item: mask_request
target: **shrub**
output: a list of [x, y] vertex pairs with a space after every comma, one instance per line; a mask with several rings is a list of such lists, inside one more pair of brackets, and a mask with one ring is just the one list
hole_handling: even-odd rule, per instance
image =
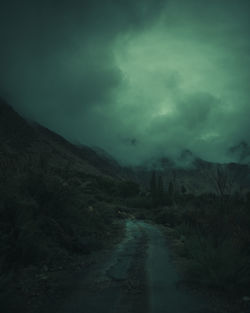
[[135, 196], [137, 197], [133, 197], [125, 199], [124, 201], [127, 207], [133, 208], [150, 209], [151, 207], [151, 200], [144, 196]]
[[118, 189], [119, 187], [119, 192], [122, 197], [135, 197], [139, 194], [140, 190], [139, 185], [136, 183], [132, 181], [123, 181], [119, 184]]
[[185, 243], [185, 247], [188, 252], [189, 262], [186, 271], [186, 278], [190, 281], [192, 281], [208, 287], [218, 288], [227, 291], [233, 291], [235, 292], [243, 289], [250, 285], [250, 259], [235, 245], [231, 239], [225, 240], [219, 244], [221, 245], [215, 246], [212, 237], [203, 237], [197, 234], [193, 234]]
[[174, 206], [167, 206], [169, 207], [164, 207], [158, 208], [155, 212], [154, 216], [154, 220], [158, 223], [167, 225], [172, 227], [178, 225], [181, 221], [181, 214], [179, 210], [179, 209]]
[[[25, 266], [45, 261], [49, 263], [51, 259], [56, 259], [58, 255], [67, 255], [67, 252], [72, 253], [84, 253], [101, 245], [98, 245], [105, 239], [107, 234], [112, 228], [112, 224], [114, 216], [114, 211], [105, 205], [96, 205], [95, 195], [86, 195], [84, 192], [84, 185], [80, 180], [65, 179], [57, 172], [48, 168], [36, 167], [32, 167], [15, 175], [8, 175], [5, 180], [0, 182], [0, 271], [13, 268]], [[88, 203], [92, 202], [95, 208], [91, 211]], [[87, 249], [85, 239], [90, 237]], [[109, 181], [106, 186], [113, 186]]]

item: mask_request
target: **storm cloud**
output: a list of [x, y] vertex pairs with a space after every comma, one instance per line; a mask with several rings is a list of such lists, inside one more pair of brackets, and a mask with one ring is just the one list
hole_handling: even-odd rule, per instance
[[241, 153], [232, 153], [235, 147], [248, 147], [250, 130], [249, 77], [250, 53], [249, 32], [250, 9], [248, 1], [186, 1], [182, 0], [154, 1], [150, 0], [138, 1], [89, 1], [12, 1], [1, 5], [0, 16], [1, 49], [0, 54], [0, 92], [21, 114], [42, 124], [59, 133], [73, 142], [102, 148], [122, 162], [129, 164], [138, 164], [151, 158], [168, 157], [176, 161], [183, 152], [189, 150], [195, 155], [206, 160], [218, 162], [244, 161]]

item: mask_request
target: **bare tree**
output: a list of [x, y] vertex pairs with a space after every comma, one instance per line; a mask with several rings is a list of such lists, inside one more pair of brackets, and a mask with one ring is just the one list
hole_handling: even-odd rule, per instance
[[230, 174], [226, 165], [218, 164], [216, 164], [212, 169], [210, 173], [209, 172], [209, 177], [212, 182], [217, 194], [223, 198], [227, 195], [231, 195], [233, 190], [233, 178]]
[[223, 199], [228, 195], [232, 195], [233, 191], [235, 188], [235, 178], [230, 171], [227, 165], [228, 164], [202, 164], [199, 168], [201, 174], [208, 182], [214, 190], [215, 194]]

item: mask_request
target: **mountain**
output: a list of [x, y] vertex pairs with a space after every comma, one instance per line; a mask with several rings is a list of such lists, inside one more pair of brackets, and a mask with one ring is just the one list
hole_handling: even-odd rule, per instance
[[142, 185], [147, 189], [149, 188], [152, 175], [153, 172], [162, 177], [165, 190], [167, 190], [169, 183], [173, 182], [176, 190], [180, 192], [185, 187], [186, 192], [191, 194], [198, 195], [204, 193], [218, 193], [218, 183], [221, 183], [220, 180], [227, 184], [227, 189], [230, 189], [230, 193], [240, 192], [240, 193], [244, 194], [250, 191], [250, 167], [248, 164], [232, 163], [222, 164], [209, 162], [196, 157], [189, 151], [184, 151], [179, 158], [174, 161], [165, 157], [163, 158], [153, 159], [140, 166], [127, 168], [123, 169], [125, 175], [131, 179]]
[[40, 125], [26, 120], [2, 99], [0, 99], [0, 279], [3, 273], [9, 273], [12, 269], [21, 268], [35, 264], [60, 264], [64, 262], [68, 262], [73, 255], [89, 253], [109, 241], [112, 237], [116, 238], [120, 230], [116, 222], [119, 212], [117, 208], [121, 207], [121, 193], [124, 181], [121, 166], [110, 157], [85, 146], [77, 146], [69, 142], [59, 135]]
[[24, 166], [24, 163], [34, 166], [38, 162], [39, 158], [46, 158], [52, 167], [56, 169], [67, 167], [87, 175], [102, 176], [108, 176], [114, 178], [119, 178], [120, 168], [119, 164], [114, 160], [88, 147], [84, 146], [77, 146], [69, 142], [59, 135], [52, 131], [38, 124], [29, 122], [23, 118], [10, 106], [2, 99], [0, 99], [0, 168], [12, 167], [16, 169]]
[[[162, 177], [166, 189], [170, 181], [175, 181], [176, 188], [180, 189], [183, 185], [187, 191], [194, 194], [198, 194], [215, 191], [214, 180], [218, 168], [223, 168], [223, 172], [232, 182], [234, 191], [241, 191], [248, 190], [250, 185], [250, 170], [249, 165], [236, 163], [222, 164], [208, 162], [200, 159], [195, 156], [188, 150], [183, 151], [180, 156], [173, 161], [165, 157], [150, 160], [140, 166], [123, 167], [106, 152], [101, 149], [96, 147], [92, 148], [82, 145], [75, 145], [69, 142], [59, 135], [52, 131], [36, 123], [27, 121], [23, 118], [10, 106], [2, 99], [0, 99], [0, 171], [7, 168], [19, 171], [26, 167], [35, 167], [42, 160], [46, 159], [46, 161], [54, 171], [60, 171], [69, 170], [75, 175], [85, 177], [101, 177], [105, 179], [118, 180], [129, 179], [137, 182], [148, 189], [152, 171], [156, 171]], [[248, 146], [242, 144], [232, 149], [232, 153], [244, 152], [244, 158], [248, 153]]]
[[244, 163], [242, 162], [250, 164], [250, 147], [246, 142], [242, 141], [237, 145], [234, 146], [229, 149], [229, 153], [235, 157], [240, 161], [238, 162]]

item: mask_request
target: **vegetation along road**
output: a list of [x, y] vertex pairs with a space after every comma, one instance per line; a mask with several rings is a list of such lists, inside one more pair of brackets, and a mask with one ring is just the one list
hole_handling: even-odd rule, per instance
[[99, 262], [86, 274], [82, 278], [79, 276], [78, 283], [60, 305], [51, 307], [51, 312], [69, 313], [97, 313], [101, 312], [114, 313], [145, 312], [154, 313], [207, 313], [212, 312], [204, 299], [193, 295], [178, 284], [179, 278], [176, 270], [170, 258], [164, 235], [158, 227], [142, 221], [130, 220], [126, 220], [126, 231], [123, 239], [109, 254], [105, 261]]

